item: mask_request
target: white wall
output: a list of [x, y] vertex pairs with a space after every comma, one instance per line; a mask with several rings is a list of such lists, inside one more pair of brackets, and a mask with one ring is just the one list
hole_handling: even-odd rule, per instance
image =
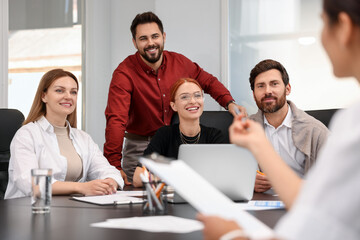
[[83, 74], [84, 100], [85, 108], [83, 108], [85, 112], [84, 124], [83, 127], [93, 138], [96, 143], [98, 143], [101, 150], [104, 137], [104, 126], [105, 122], [104, 115], [104, 109], [106, 105], [107, 90], [111, 76], [111, 54], [110, 38], [110, 5], [108, 1], [99, 1], [93, 0], [85, 2], [85, 46], [85, 63], [83, 63], [83, 70], [85, 67], [85, 74]]
[[[320, 33], [323, 25], [320, 16], [322, 9], [322, 0], [229, 0], [229, 32], [231, 41], [229, 45], [230, 65], [229, 78], [232, 95], [238, 103], [246, 107], [248, 114], [258, 112], [248, 81], [250, 71], [259, 61], [270, 58], [281, 62], [288, 71], [291, 87], [291, 93], [287, 98], [295, 103], [299, 109], [308, 110], [339, 108], [348, 107], [360, 98], [360, 89], [355, 78], [338, 80], [333, 74], [331, 63], [321, 43]], [[301, 41], [304, 37], [313, 41], [307, 44]]]
[[8, 83], [7, 85], [8, 77], [8, 23], [8, 2], [7, 0], [0, 1], [0, 108], [4, 108], [7, 107], [8, 97], [7, 91]]
[[[86, 58], [85, 67], [86, 71], [84, 76], [86, 93], [85, 100], [85, 129], [93, 138], [96, 143], [102, 148], [105, 141], [105, 117], [104, 113], [107, 101], [107, 95], [112, 73], [119, 63], [129, 55], [136, 52], [131, 40], [130, 25], [136, 14], [148, 11], [154, 11], [163, 22], [164, 30], [167, 34], [165, 49], [181, 53], [197, 63], [208, 72], [219, 78], [220, 74], [221, 39], [220, 34], [220, 4], [221, 0], [199, 0], [195, 1], [187, 0], [125, 0], [121, 1], [115, 0], [107, 1], [87, 0], [86, 5], [86, 21], [85, 25], [86, 37]], [[205, 110], [220, 110], [219, 105], [209, 97], [206, 97]]]

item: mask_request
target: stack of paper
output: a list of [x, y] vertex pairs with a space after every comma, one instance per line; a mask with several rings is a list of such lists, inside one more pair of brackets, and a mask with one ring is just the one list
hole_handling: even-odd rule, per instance
[[116, 228], [141, 230], [151, 232], [162, 232], [185, 233], [201, 230], [204, 228], [201, 222], [195, 220], [182, 218], [173, 216], [148, 216], [146, 217], [134, 217], [128, 218], [108, 219], [104, 222], [94, 223], [90, 225], [93, 227]]

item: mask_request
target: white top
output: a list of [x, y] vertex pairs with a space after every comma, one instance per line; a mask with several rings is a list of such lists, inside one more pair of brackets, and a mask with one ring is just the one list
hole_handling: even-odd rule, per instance
[[[36, 168], [51, 168], [53, 173], [52, 182], [60, 181], [64, 181], [67, 173], [67, 159], [61, 156], [56, 136], [53, 126], [49, 123], [45, 117], [41, 117], [38, 121], [26, 124], [19, 129], [12, 140], [10, 148], [11, 154], [9, 165], [9, 180], [5, 195], [5, 199], [30, 196], [31, 192], [31, 169]], [[123, 189], [124, 183], [120, 173], [115, 167], [111, 166], [98, 147], [87, 133], [78, 129], [70, 127], [69, 135], [77, 152], [83, 161], [83, 174], [79, 182], [83, 182], [98, 179], [113, 178], [118, 184]]]
[[288, 104], [288, 111], [286, 116], [281, 125], [277, 128], [274, 127], [269, 123], [264, 114], [264, 126], [265, 132], [267, 137], [270, 141], [275, 150], [288, 165], [289, 165], [302, 179], [305, 173], [305, 155], [301, 151], [296, 148], [292, 138], [292, 133], [291, 129], [292, 125], [292, 112], [290, 107]]
[[335, 115], [331, 123], [330, 128], [332, 133], [321, 151], [316, 164], [311, 168], [306, 177], [307, 179], [296, 201], [291, 209], [279, 223], [276, 228], [277, 234], [285, 239], [319, 239], [335, 240], [342, 239], [351, 240], [360, 239], [360, 128], [360, 102], [346, 110], [342, 110]]

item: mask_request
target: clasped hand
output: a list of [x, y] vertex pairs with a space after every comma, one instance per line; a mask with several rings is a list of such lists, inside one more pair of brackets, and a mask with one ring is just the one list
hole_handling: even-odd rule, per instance
[[118, 185], [116, 181], [115, 180], [111, 178], [106, 178], [108, 179], [100, 179], [94, 180], [87, 182], [83, 183], [82, 190], [82, 194], [87, 195], [85, 196], [94, 195], [107, 195], [116, 193]]

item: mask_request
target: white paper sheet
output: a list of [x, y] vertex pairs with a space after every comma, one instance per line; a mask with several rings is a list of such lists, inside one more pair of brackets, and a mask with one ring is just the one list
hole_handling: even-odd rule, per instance
[[72, 199], [89, 203], [101, 205], [110, 205], [115, 204], [113, 205], [123, 204], [138, 203], [142, 203], [145, 201], [141, 198], [137, 198], [137, 196], [140, 197], [144, 196], [147, 192], [139, 191], [117, 191], [117, 193], [116, 194], [108, 195], [97, 196], [77, 197], [72, 197]]
[[243, 210], [232, 201], [210, 184], [186, 164], [182, 160], [172, 161], [167, 164], [154, 162], [154, 161], [144, 158], [140, 158], [140, 162], [156, 175], [162, 179], [169, 185], [173, 186], [176, 192], [177, 192], [198, 211], [206, 215], [216, 215], [225, 218], [235, 220], [241, 226], [251, 239], [269, 239], [275, 236], [273, 231], [267, 226], [253, 216]]
[[128, 229], [141, 230], [151, 232], [162, 232], [183, 233], [187, 233], [204, 229], [203, 228], [203, 224], [196, 220], [188, 219], [172, 216], [148, 216], [144, 217], [135, 217], [127, 218], [109, 219], [104, 222], [95, 223], [91, 224], [92, 227], [115, 228]]

